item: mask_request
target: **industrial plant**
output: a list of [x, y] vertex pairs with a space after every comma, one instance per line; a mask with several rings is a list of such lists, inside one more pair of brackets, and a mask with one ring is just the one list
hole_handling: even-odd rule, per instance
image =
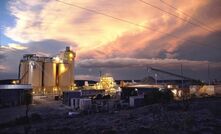
[[[52, 57], [44, 57], [33, 54], [25, 54], [20, 61], [18, 75], [18, 79], [6, 80], [0, 80], [0, 109], [4, 110], [8, 108], [19, 107], [15, 110], [12, 110], [14, 114], [10, 115], [14, 120], [19, 114], [22, 118], [15, 121], [23, 119], [22, 115], [18, 109], [23, 106], [26, 106], [26, 118], [24, 124], [27, 124], [29, 117], [28, 113], [30, 104], [33, 110], [30, 118], [34, 123], [36, 114], [38, 118], [42, 117], [46, 120], [50, 120], [55, 118], [54, 116], [61, 118], [61, 122], [65, 122], [74, 119], [78, 121], [85, 118], [80, 115], [92, 115], [97, 116], [97, 113], [108, 113], [108, 118], [118, 116], [112, 119], [123, 118], [134, 118], [129, 113], [129, 117], [124, 117], [126, 114], [123, 112], [130, 113], [134, 111], [130, 109], [144, 108], [144, 112], [146, 106], [156, 106], [161, 108], [161, 104], [164, 107], [168, 107], [177, 103], [181, 103], [181, 105], [175, 107], [184, 111], [189, 108], [189, 101], [196, 99], [208, 98], [219, 99], [221, 92], [221, 87], [219, 83], [209, 84], [186, 76], [163, 70], [158, 68], [148, 67], [148, 73], [146, 77], [140, 80], [115, 80], [114, 77], [109, 74], [100, 75], [99, 81], [87, 80], [75, 80], [74, 69], [76, 53], [69, 48], [71, 47], [66, 47], [66, 50], [62, 51], [57, 55]], [[162, 74], [178, 78], [174, 80], [162, 80], [157, 77]], [[10, 118], [4, 117], [2, 122], [10, 121]], [[153, 114], [161, 111], [158, 108]], [[0, 122], [0, 128], [5, 126]], [[32, 128], [31, 132], [36, 132], [36, 130]], [[123, 116], [118, 114], [118, 113], [123, 114]], [[93, 124], [93, 120], [90, 124]], [[152, 111], [147, 111], [151, 113]]]
[[[209, 85], [199, 80], [187, 77], [183, 75], [177, 74], [160, 69], [151, 67], [147, 68], [148, 72], [148, 76], [141, 80], [116, 80], [109, 74], [100, 75], [99, 81], [89, 81], [85, 80], [81, 81], [74, 79], [74, 68], [76, 53], [69, 48], [71, 47], [66, 47], [66, 50], [62, 51], [55, 56], [51, 57], [45, 57], [39, 56], [35, 54], [25, 54], [21, 60], [19, 66], [18, 79], [11, 80], [7, 81], [1, 80], [1, 90], [5, 92], [0, 92], [2, 97], [0, 98], [1, 100], [2, 106], [7, 104], [12, 105], [16, 104], [20, 105], [25, 104], [18, 99], [11, 99], [5, 102], [4, 96], [7, 96], [9, 90], [14, 92], [14, 98], [21, 98], [23, 94], [31, 93], [33, 97], [34, 96], [52, 96], [56, 98], [56, 100], [63, 100], [63, 104], [65, 104], [71, 107], [75, 107], [81, 104], [83, 105], [91, 105], [96, 104], [97, 98], [110, 98], [116, 102], [116, 105], [121, 105], [125, 106], [125, 102], [127, 102], [126, 107], [135, 107], [144, 105], [145, 95], [150, 94], [164, 92], [170, 92], [174, 100], [181, 100], [184, 96], [190, 99], [191, 95], [198, 96], [206, 95], [209, 96], [219, 96], [221, 93], [221, 86], [217, 85]], [[158, 74], [162, 74], [175, 77], [178, 80], [161, 80], [157, 78]], [[24, 87], [24, 93], [19, 93], [22, 92], [21, 87]], [[152, 70], [154, 77], [149, 74]], [[85, 98], [85, 104], [83, 102]], [[85, 111], [86, 109], [80, 109]]]
[[70, 51], [70, 47], [66, 47], [65, 51], [60, 52], [60, 54], [54, 57], [42, 57], [38, 56], [35, 54], [25, 54], [21, 60], [19, 66], [19, 78], [20, 84], [31, 84], [33, 89], [33, 94], [41, 95], [48, 94], [60, 94], [64, 91], [69, 90], [73, 90], [74, 88], [74, 61], [76, 54], [71, 49]]

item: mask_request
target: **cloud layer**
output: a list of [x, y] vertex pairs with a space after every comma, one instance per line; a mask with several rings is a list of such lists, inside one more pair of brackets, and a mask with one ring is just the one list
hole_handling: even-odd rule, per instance
[[[44, 56], [57, 54], [57, 51], [66, 45], [70, 45], [77, 51], [77, 71], [84, 72], [79, 67], [89, 68], [98, 67], [102, 68], [123, 67], [131, 67], [135, 68], [152, 64], [165, 65], [169, 68], [171, 64], [186, 64], [198, 68], [208, 63], [212, 63], [216, 67], [220, 65], [221, 59], [219, 52], [220, 48], [221, 23], [221, 8], [219, 0], [188, 1], [178, 0], [162, 0], [178, 9], [179, 10], [175, 10], [159, 0], [144, 0], [152, 5], [156, 6], [162, 10], [154, 8], [138, 0], [116, 0], [112, 1], [102, 0], [60, 0], [67, 4], [53, 0], [36, 0], [32, 1], [22, 0], [11, 0], [9, 3], [9, 11], [15, 18], [15, 25], [4, 28], [4, 34], [8, 37], [17, 42], [21, 46], [11, 45], [6, 45], [10, 48], [16, 49], [19, 54], [30, 51]], [[92, 9], [104, 14], [103, 15], [88, 11], [82, 8]], [[77, 72], [80, 77], [87, 76], [87, 74], [80, 74]], [[161, 12], [163, 10], [170, 13]], [[215, 60], [218, 63], [213, 63]], [[198, 25], [192, 25], [193, 23]]]
[[[78, 66], [88, 68], [100, 68], [104, 67], [109, 68], [127, 68], [140, 67], [144, 67], [158, 66], [162, 66], [166, 67], [180, 65], [182, 64], [186, 66], [192, 67], [196, 66], [205, 65], [209, 63], [208, 61], [198, 61], [186, 60], [168, 59], [146, 59], [128, 58], [110, 58], [108, 59], [99, 59], [101, 60], [95, 59], [88, 59], [82, 60], [77, 63]], [[221, 67], [220, 65], [219, 67]]]
[[[37, 0], [33, 2], [27, 2], [26, 0], [10, 1], [10, 12], [17, 18], [15, 27], [8, 27], [5, 32], [6, 35], [14, 40], [25, 43], [35, 41], [39, 41], [48, 39], [61, 40], [65, 42], [69, 42], [77, 45], [76, 48], [81, 57], [95, 56], [96, 58], [123, 55], [133, 55], [136, 51], [141, 49], [150, 48], [150, 55], [154, 57], [164, 50], [169, 53], [173, 52], [181, 45], [184, 40], [188, 40], [190, 37], [197, 36], [203, 37], [212, 33], [201, 28], [194, 26], [175, 17], [147, 5], [137, 0], [123, 0], [117, 1], [93, 0], [79, 1], [63, 0], [64, 2], [91, 9], [140, 25], [147, 28], [147, 29], [113, 19], [108, 17], [75, 7], [61, 3], [61, 2], [49, 0], [47, 1]], [[190, 17], [198, 18], [204, 13], [202, 9], [206, 10], [208, 5], [211, 5], [217, 1], [206, 0], [202, 1], [172, 1], [167, 1], [178, 8], [178, 9], [188, 13]], [[221, 29], [220, 18], [218, 21], [219, 10], [214, 10], [214, 18], [209, 17], [209, 13], [203, 15], [210, 19], [202, 20], [205, 25], [217, 29]], [[192, 23], [193, 20], [176, 11], [173, 10], [159, 1], [153, 1], [148, 1], [148, 2], [174, 14]], [[180, 38], [175, 38], [172, 36], [167, 36], [165, 33], [178, 36]], [[105, 50], [105, 55], [101, 52]]]

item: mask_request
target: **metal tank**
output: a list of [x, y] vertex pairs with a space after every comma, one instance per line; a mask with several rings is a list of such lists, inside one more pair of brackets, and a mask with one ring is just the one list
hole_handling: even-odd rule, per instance
[[64, 52], [60, 53], [60, 56], [59, 56], [62, 60], [63, 62], [58, 64], [58, 86], [61, 92], [67, 90], [72, 90], [74, 85], [74, 76], [73, 72], [74, 68], [74, 60], [76, 56], [76, 55], [72, 50], [71, 52], [70, 47], [66, 47], [66, 50]]
[[42, 62], [38, 61], [35, 61], [25, 60], [20, 62], [19, 71], [19, 76], [21, 85], [22, 84], [31, 84], [33, 88], [33, 93], [37, 93], [37, 94], [42, 92]]
[[73, 71], [71, 64], [67, 63], [62, 63], [58, 64], [58, 86], [61, 91], [61, 92], [66, 90], [70, 90], [72, 85], [73, 85], [73, 76], [72, 69]]
[[44, 88], [42, 92], [42, 80], [43, 82], [42, 76], [42, 72], [43, 68], [42, 67], [43, 63], [40, 61], [29, 61], [29, 73], [28, 84], [32, 84], [33, 89], [34, 93], [39, 94], [44, 93]]
[[66, 50], [60, 53], [58, 56], [54, 57], [40, 57], [35, 54], [25, 54], [20, 62], [19, 69], [19, 73], [20, 83], [23, 84], [31, 84], [33, 88], [33, 93], [36, 94], [59, 94], [63, 92], [61, 91], [69, 90], [73, 89], [74, 85], [74, 77], [73, 73], [74, 67], [74, 60], [76, 55], [71, 49], [70, 51], [70, 47], [66, 47]]
[[57, 72], [56, 63], [55, 63], [51, 61], [52, 62], [46, 62], [44, 63], [43, 80], [43, 86], [45, 90], [46, 93], [51, 94], [57, 94], [58, 90], [57, 91], [56, 80], [57, 79], [56, 72]]
[[29, 63], [26, 61], [21, 61], [19, 67], [19, 74], [20, 84], [30, 84], [28, 83], [28, 79], [29, 77], [28, 78], [29, 67]]

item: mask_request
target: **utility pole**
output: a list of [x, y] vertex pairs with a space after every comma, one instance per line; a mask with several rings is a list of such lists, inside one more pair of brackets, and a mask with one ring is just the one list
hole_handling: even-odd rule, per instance
[[150, 71], [151, 71], [149, 67], [147, 66], [146, 70], [147, 68], [147, 79], [149, 76]]
[[158, 76], [156, 72], [155, 74], [155, 83], [157, 86], [158, 82], [158, 77], [157, 79]]
[[102, 74], [102, 71], [100, 69], [99, 71], [99, 75], [101, 78]]
[[181, 86], [183, 91], [183, 67], [181, 62], [181, 74], [182, 78], [181, 80], [182, 84], [181, 82], [182, 85]]
[[208, 80], [209, 86], [211, 84], [210, 77], [210, 66], [208, 61]]
[[[189, 104], [186, 92], [184, 88], [184, 78], [182, 77], [182, 86], [181, 84], [182, 90], [181, 88], [182, 92], [182, 101], [184, 108], [183, 106], [184, 110], [187, 110], [189, 106]], [[183, 67], [181, 62], [181, 76], [184, 76], [183, 75]]]

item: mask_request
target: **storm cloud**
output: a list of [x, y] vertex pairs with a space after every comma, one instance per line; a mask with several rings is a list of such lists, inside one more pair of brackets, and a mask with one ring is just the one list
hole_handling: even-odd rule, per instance
[[[97, 73], [101, 67], [105, 72], [110, 73], [119, 78], [119, 72], [125, 72], [120, 75], [130, 78], [134, 76], [138, 79], [138, 74], [142, 76], [142, 71], [136, 74], [137, 70], [141, 70], [148, 65], [158, 66], [168, 70], [178, 72], [180, 64], [183, 64], [189, 70], [189, 74], [198, 77], [206, 78], [207, 65], [210, 64], [214, 72], [219, 72], [221, 57], [220, 51], [221, 21], [221, 8], [219, 0], [184, 1], [185, 0], [162, 0], [178, 9], [177, 11], [159, 1], [153, 0], [147, 0], [145, 1], [165, 11], [154, 8], [138, 0], [116, 0], [112, 1], [102, 0], [60, 0], [65, 3], [49, 0], [45, 1], [39, 0], [32, 1], [20, 0], [13, 0], [8, 3], [9, 13], [14, 17], [15, 25], [4, 27], [4, 35], [21, 45], [28, 48], [25, 50], [15, 50], [18, 58], [12, 59], [10, 53], [2, 58], [10, 60], [0, 66], [8, 67], [12, 71], [16, 72], [16, 68], [10, 66], [15, 63], [18, 63], [23, 54], [28, 53], [35, 53], [45, 56], [52, 56], [57, 54], [67, 46], [71, 46], [77, 54], [75, 74], [82, 78], [88, 78], [97, 77]], [[104, 14], [99, 14], [78, 7], [81, 7], [94, 10]], [[221, 78], [220, 73], [214, 73], [212, 78]], [[188, 16], [183, 14], [184, 13], [188, 14]]]

